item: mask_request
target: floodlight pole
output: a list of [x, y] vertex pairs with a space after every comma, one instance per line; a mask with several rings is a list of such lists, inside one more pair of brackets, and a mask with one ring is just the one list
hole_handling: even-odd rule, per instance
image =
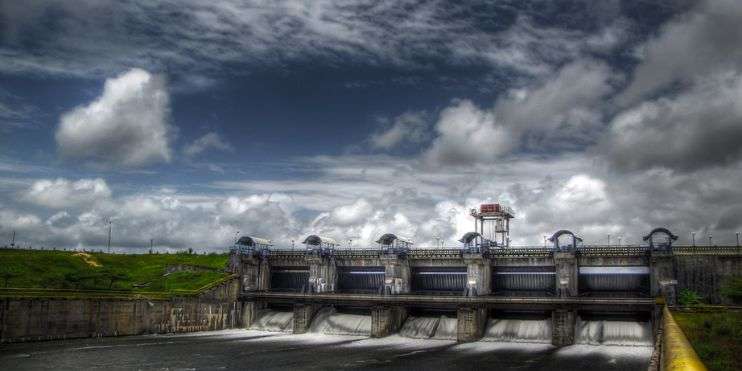
[[109, 219], [108, 224], [109, 224], [108, 235], [108, 239], [107, 246], [108, 252], [110, 255], [111, 249], [111, 241], [112, 227], [112, 223]]

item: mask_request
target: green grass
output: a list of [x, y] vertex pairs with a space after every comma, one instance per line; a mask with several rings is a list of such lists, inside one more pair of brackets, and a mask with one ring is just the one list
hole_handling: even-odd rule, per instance
[[708, 368], [713, 371], [742, 370], [742, 311], [723, 311], [721, 312], [674, 312], [673, 316], [686, 335], [701, 359]]
[[[28, 292], [37, 292], [58, 290], [63, 291], [83, 291], [87, 290], [138, 293], [175, 293], [179, 291], [196, 290], [225, 278], [230, 274], [223, 271], [228, 258], [226, 254], [199, 255], [186, 253], [130, 255], [97, 253], [91, 253], [87, 256], [80, 255], [75, 252], [5, 249], [0, 249], [0, 289], [7, 291], [20, 291], [4, 289], [9, 288], [29, 289]], [[194, 271], [182, 271], [166, 274], [166, 269], [173, 266], [186, 266]]]

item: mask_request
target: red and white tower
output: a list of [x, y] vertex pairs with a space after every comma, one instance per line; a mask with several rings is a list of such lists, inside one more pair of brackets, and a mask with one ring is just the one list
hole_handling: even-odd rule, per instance
[[475, 231], [481, 234], [483, 238], [496, 243], [499, 247], [507, 247], [510, 245], [509, 230], [510, 219], [515, 218], [515, 213], [510, 207], [502, 205], [498, 203], [481, 204], [479, 210], [472, 208], [470, 213], [475, 219]]

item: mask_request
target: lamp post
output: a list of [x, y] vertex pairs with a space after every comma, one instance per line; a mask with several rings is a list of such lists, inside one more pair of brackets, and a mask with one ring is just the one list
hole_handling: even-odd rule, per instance
[[112, 222], [109, 218], [108, 222], [109, 226], [108, 231], [108, 235], [107, 248], [109, 255], [111, 252], [111, 242], [112, 226]]

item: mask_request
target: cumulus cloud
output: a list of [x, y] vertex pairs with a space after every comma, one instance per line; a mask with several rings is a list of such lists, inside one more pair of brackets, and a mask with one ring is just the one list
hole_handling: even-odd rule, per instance
[[426, 154], [427, 160], [434, 163], [451, 164], [469, 164], [491, 160], [510, 151], [516, 144], [512, 134], [501, 124], [495, 121], [495, 116], [491, 111], [481, 109], [469, 100], [462, 100], [443, 110], [436, 125], [437, 136]]
[[655, 167], [664, 167], [681, 171], [691, 171], [706, 167], [724, 166], [739, 160], [742, 154], [742, 75], [735, 73], [711, 77], [672, 97], [665, 97], [642, 103], [621, 113], [613, 121], [604, 146], [613, 165], [623, 170], [640, 170]]
[[735, 0], [701, 1], [690, 11], [677, 17], [663, 26], [659, 33], [640, 48], [641, 62], [635, 69], [631, 83], [621, 96], [621, 100], [625, 103], [635, 102], [644, 96], [673, 83], [690, 83], [705, 76], [727, 71], [740, 71], [742, 67], [742, 50], [738, 47], [742, 34], [742, 27], [738, 27], [742, 20], [742, 3]]
[[99, 165], [133, 167], [171, 161], [171, 153], [170, 142], [175, 130], [169, 123], [169, 95], [163, 78], [140, 69], [132, 69], [114, 78], [107, 79], [102, 94], [88, 105], [81, 106], [62, 114], [55, 136], [60, 154], [66, 158], [86, 160]]
[[230, 143], [214, 132], [209, 132], [186, 146], [183, 151], [187, 156], [191, 157], [196, 156], [210, 149], [222, 151], [233, 151], [234, 149]]
[[400, 146], [404, 143], [413, 144], [419, 144], [429, 139], [431, 135], [430, 128], [427, 121], [425, 112], [405, 112], [394, 119], [391, 125], [384, 130], [373, 134], [369, 140], [373, 148], [381, 149], [391, 149]]
[[460, 100], [442, 111], [436, 125], [437, 136], [425, 155], [429, 162], [444, 164], [469, 164], [490, 162], [518, 150], [528, 150], [532, 152], [540, 152], [583, 149], [598, 140], [604, 129], [603, 112], [606, 97], [614, 91], [611, 82], [614, 75], [605, 64], [589, 60], [578, 60], [561, 68], [556, 75], [524, 88], [511, 90], [496, 102], [491, 109], [481, 109], [468, 100]]
[[102, 178], [90, 179], [82, 179], [75, 181], [71, 181], [67, 179], [59, 178], [55, 180], [37, 180], [32, 185], [25, 193], [23, 198], [28, 201], [41, 206], [56, 209], [85, 206], [110, 198], [111, 192], [106, 182]]

